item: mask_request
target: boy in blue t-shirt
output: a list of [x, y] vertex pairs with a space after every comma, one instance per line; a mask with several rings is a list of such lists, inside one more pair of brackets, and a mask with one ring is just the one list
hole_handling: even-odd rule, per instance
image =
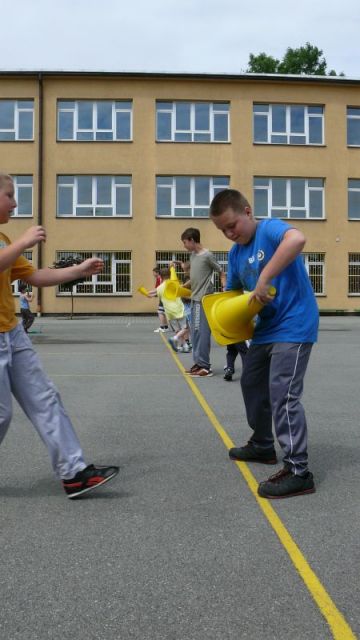
[[[283, 451], [284, 468], [260, 484], [258, 490], [259, 495], [266, 498], [281, 498], [315, 492], [313, 476], [308, 469], [307, 440], [307, 426], [304, 410], [300, 402], [303, 389], [303, 381], [313, 344], [317, 339], [319, 313], [313, 290], [300, 254], [305, 244], [305, 237], [301, 232], [279, 219], [256, 220], [247, 199], [237, 190], [226, 189], [216, 195], [210, 206], [210, 216], [216, 227], [235, 243], [229, 254], [227, 289], [252, 291], [252, 297], [265, 305], [258, 315], [253, 338], [243, 368], [241, 383], [248, 421], [253, 433], [246, 446], [229, 449], [230, 459], [273, 464], [277, 462], [272, 431], [272, 418], [278, 441]], [[272, 297], [269, 292], [272, 285], [276, 288], [276, 296]]]

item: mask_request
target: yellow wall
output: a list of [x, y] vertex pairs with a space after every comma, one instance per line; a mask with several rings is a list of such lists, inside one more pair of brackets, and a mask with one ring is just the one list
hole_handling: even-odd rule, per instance
[[[360, 307], [359, 297], [347, 297], [348, 252], [360, 252], [360, 221], [347, 221], [347, 179], [360, 177], [360, 149], [346, 148], [346, 105], [360, 105], [360, 83], [280, 80], [250, 80], [245, 77], [233, 78], [154, 76], [45, 74], [43, 81], [44, 116], [43, 179], [43, 222], [49, 237], [43, 248], [43, 265], [52, 265], [57, 250], [132, 250], [133, 295], [124, 297], [75, 297], [75, 313], [128, 313], [153, 312], [157, 305], [135, 292], [139, 283], [151, 288], [153, 282], [152, 273], [156, 251], [183, 250], [180, 234], [188, 225], [201, 228], [202, 244], [216, 251], [227, 251], [232, 246], [215, 228], [209, 219], [155, 219], [156, 174], [179, 175], [229, 175], [232, 187], [241, 189], [252, 201], [253, 176], [319, 177], [325, 179], [325, 198], [326, 220], [295, 221], [294, 225], [303, 231], [307, 238], [306, 252], [325, 252], [326, 295], [318, 298], [320, 308], [353, 310]], [[132, 174], [133, 219], [56, 219], [56, 174], [85, 174]], [[131, 99], [133, 103], [133, 142], [56, 142], [56, 99], [85, 99]], [[230, 124], [231, 144], [155, 143], [155, 103], [156, 99], [181, 100], [231, 101]], [[325, 146], [254, 145], [252, 139], [253, 102], [316, 104], [325, 104]], [[34, 224], [37, 210], [38, 142], [38, 83], [36, 77], [17, 74], [0, 77], [1, 98], [34, 98], [36, 111], [35, 142], [0, 143], [2, 154], [1, 170], [16, 174], [34, 174]], [[69, 313], [70, 300], [56, 295], [56, 290], [52, 288], [42, 291], [42, 313]], [[18, 219], [10, 221], [8, 234], [15, 239], [28, 225], [30, 220]]]

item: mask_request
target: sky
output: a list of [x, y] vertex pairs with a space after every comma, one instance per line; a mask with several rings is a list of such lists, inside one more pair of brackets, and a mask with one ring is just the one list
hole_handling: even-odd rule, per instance
[[208, 0], [10, 0], [0, 0], [2, 19], [0, 42], [0, 69], [5, 71], [20, 70], [36, 71], [43, 70], [202, 73], [242, 74], [246, 72], [250, 52], [256, 54], [263, 52], [281, 59], [288, 47], [297, 48], [308, 42], [322, 50], [328, 67], [351, 78], [360, 78], [360, 0]]

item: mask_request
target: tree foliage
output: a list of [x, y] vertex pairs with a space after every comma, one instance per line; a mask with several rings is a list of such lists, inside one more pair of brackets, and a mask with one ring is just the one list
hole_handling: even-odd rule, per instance
[[[257, 55], [250, 53], [247, 71], [249, 73], [274, 73], [285, 74], [308, 75], [319, 75], [323, 76], [328, 75], [338, 75], [334, 70], [327, 70], [327, 63], [325, 57], [323, 57], [323, 51], [307, 42], [304, 46], [295, 49], [288, 47], [281, 61], [263, 52]], [[339, 76], [345, 76], [341, 72]]]

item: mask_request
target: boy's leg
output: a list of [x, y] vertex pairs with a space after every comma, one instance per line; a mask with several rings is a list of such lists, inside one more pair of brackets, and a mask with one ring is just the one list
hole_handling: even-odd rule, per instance
[[244, 368], [244, 364], [245, 358], [248, 352], [249, 347], [248, 346], [245, 340], [241, 342], [237, 343], [233, 346], [236, 346], [237, 350], [240, 355], [242, 361], [242, 365]]
[[254, 430], [249, 442], [259, 451], [274, 450], [274, 440], [272, 430], [272, 416], [270, 403], [269, 384], [270, 358], [271, 345], [256, 345], [252, 344], [249, 349], [245, 360], [241, 378], [241, 384], [247, 416], [248, 424]]
[[9, 368], [11, 389], [15, 397], [23, 410], [38, 432], [48, 450], [55, 474], [62, 479], [70, 479], [86, 467], [81, 447], [69, 417], [64, 408], [59, 394], [53, 383], [47, 378], [37, 355], [32, 346], [31, 342], [19, 325], [9, 333], [12, 350], [12, 362]]
[[303, 381], [312, 348], [312, 343], [299, 344], [291, 343], [277, 343], [273, 345], [270, 370], [270, 389], [271, 403], [276, 435], [284, 454], [284, 462], [286, 466], [291, 467], [291, 471], [296, 475], [303, 475], [307, 473], [308, 456], [307, 451], [307, 426], [304, 409], [300, 401], [303, 390]]
[[238, 354], [238, 351], [235, 344], [229, 344], [228, 346], [227, 344], [226, 357], [226, 367], [234, 372], [235, 362], [236, 358]]
[[11, 421], [12, 413], [12, 401], [10, 384], [8, 372], [9, 358], [10, 354], [9, 349], [9, 342], [6, 333], [0, 333], [0, 444], [5, 436]]

